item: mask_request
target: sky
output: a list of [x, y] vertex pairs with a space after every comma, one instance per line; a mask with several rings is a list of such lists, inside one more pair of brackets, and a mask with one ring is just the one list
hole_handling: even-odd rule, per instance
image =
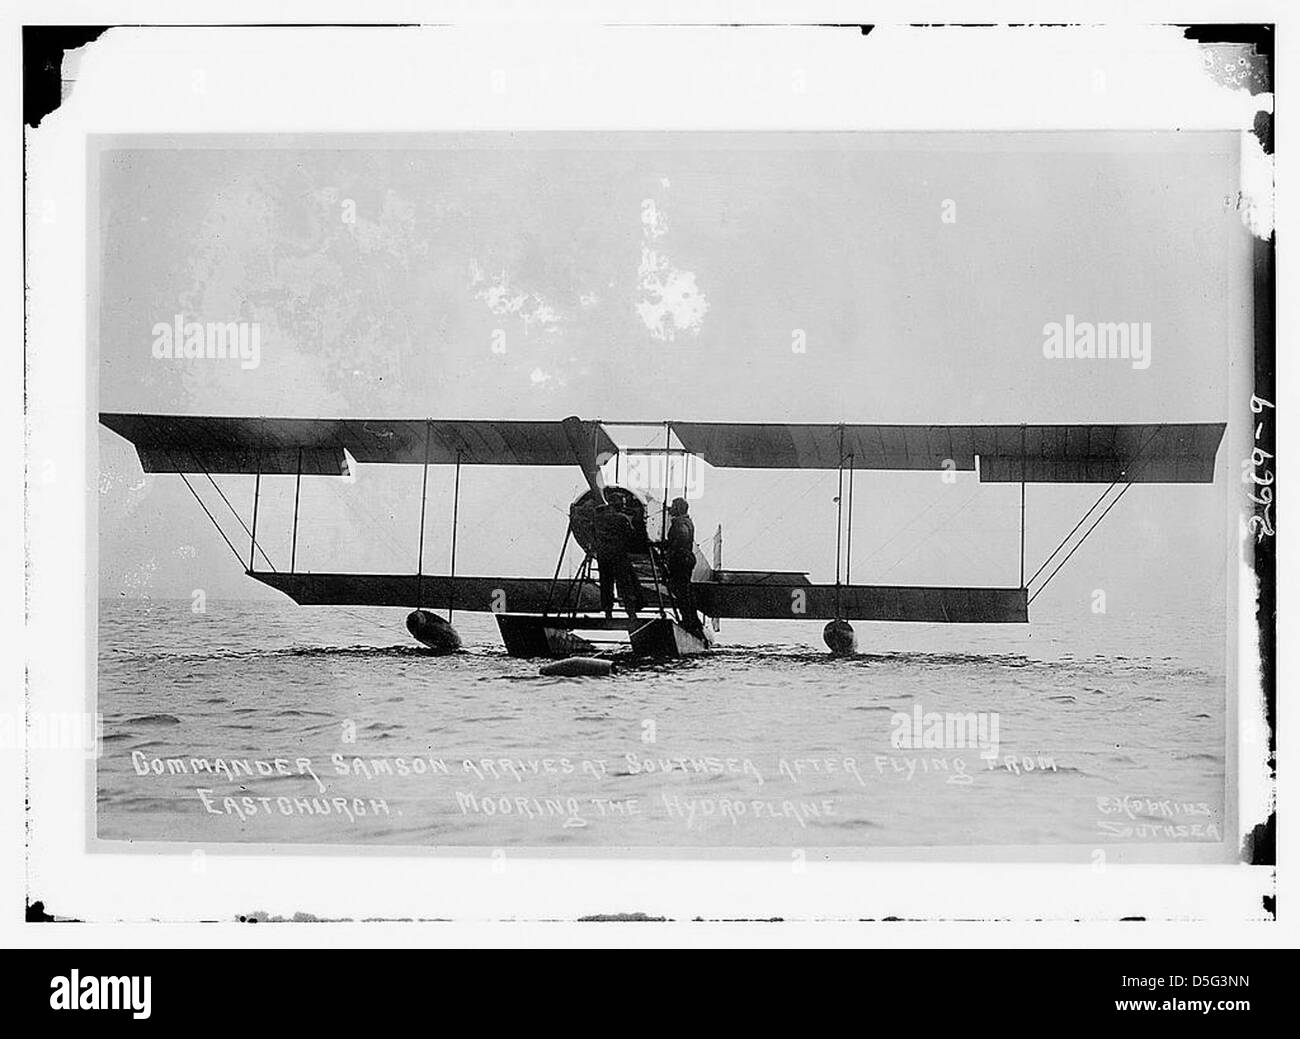
[[[1234, 208], [1239, 138], [1231, 133], [469, 134], [107, 141], [100, 155], [97, 338], [100, 410], [245, 415], [555, 419], [951, 423], [1222, 421], [1228, 418], [1225, 365], [1250, 349], [1248, 234]], [[853, 577], [856, 582], [1014, 585], [1018, 579], [1019, 488], [927, 473], [856, 474]], [[1137, 486], [1059, 576], [1042, 601], [1068, 613], [1100, 587], [1135, 609], [1223, 594], [1226, 496], [1238, 470], [1221, 452], [1214, 486]], [[129, 444], [100, 428], [100, 595], [276, 598], [247, 578], [176, 476], [143, 476]], [[836, 473], [703, 469], [692, 511], [702, 540], [721, 524], [728, 567], [807, 570], [815, 581], [833, 579]], [[361, 466], [354, 480], [304, 479], [297, 563], [304, 569], [414, 572], [419, 520], [419, 467]], [[458, 573], [549, 576], [563, 536], [567, 504], [585, 485], [574, 470], [479, 467], [462, 473]], [[257, 321], [261, 332], [260, 364], [155, 358], [152, 329], [181, 313], [193, 321]], [[1150, 323], [1152, 364], [1043, 357], [1044, 325], [1074, 321]], [[1030, 574], [1103, 488], [1030, 485], [1025, 539]], [[294, 480], [264, 478], [258, 537], [277, 566], [287, 567]], [[451, 471], [430, 471], [426, 569], [445, 573], [450, 536]], [[248, 522], [252, 477], [217, 478]], [[248, 542], [210, 486], [197, 488], [244, 551]]]

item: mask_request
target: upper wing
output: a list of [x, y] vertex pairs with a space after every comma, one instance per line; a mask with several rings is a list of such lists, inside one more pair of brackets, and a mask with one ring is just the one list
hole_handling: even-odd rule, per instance
[[672, 422], [671, 427], [686, 450], [719, 467], [836, 469], [843, 462], [845, 468], [872, 470], [975, 470], [977, 457], [980, 482], [1213, 482], [1215, 459], [1226, 423], [1030, 425], [900, 425]]
[[[868, 470], [976, 470], [982, 482], [1213, 482], [1215, 461], [1226, 423], [1031, 425], [901, 425], [672, 422], [671, 427], [686, 450], [719, 467], [835, 469], [839, 466]], [[578, 460], [563, 422], [423, 419], [318, 419], [186, 416], [103, 413], [99, 421], [135, 444], [145, 472], [183, 472], [348, 475], [345, 451], [359, 463], [567, 465]], [[577, 435], [590, 438], [597, 464], [618, 450], [600, 422], [582, 421]]]
[[[294, 474], [348, 476], [345, 450], [357, 462], [414, 464], [529, 465], [574, 465], [574, 453], [560, 421], [520, 421], [417, 419], [329, 419], [226, 417], [101, 413], [100, 423], [135, 444], [144, 472], [180, 472]], [[598, 459], [612, 454], [618, 449], [599, 422], [583, 422], [583, 435], [590, 437]]]

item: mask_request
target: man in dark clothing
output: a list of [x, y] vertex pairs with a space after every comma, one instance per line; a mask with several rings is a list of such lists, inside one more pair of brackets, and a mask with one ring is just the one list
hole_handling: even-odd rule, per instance
[[599, 571], [601, 604], [607, 618], [612, 618], [615, 586], [630, 620], [635, 621], [642, 604], [641, 588], [628, 556], [628, 548], [634, 536], [632, 520], [613, 505], [606, 503], [596, 506], [593, 525], [594, 550]]
[[703, 638], [703, 628], [695, 607], [691, 578], [695, 565], [695, 534], [693, 522], [688, 515], [688, 503], [680, 496], [672, 502], [668, 511], [672, 518], [665, 542], [668, 588], [677, 606], [683, 628]]

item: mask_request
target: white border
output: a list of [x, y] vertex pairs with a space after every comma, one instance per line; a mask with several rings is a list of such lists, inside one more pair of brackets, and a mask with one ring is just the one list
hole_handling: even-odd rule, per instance
[[[506, 29], [480, 13], [436, 63], [420, 55], [433, 80], [422, 83], [390, 49], [370, 61], [314, 30], [285, 49], [265, 30], [246, 47], [248, 65], [234, 70], [228, 49], [217, 55], [168, 41], [114, 90], [83, 91], [51, 117], [39, 160], [75, 171], [82, 132], [227, 131], [306, 126], [355, 130], [532, 128], [895, 128], [1071, 126], [1240, 126], [1253, 103], [1187, 79], [1186, 54], [1163, 33], [1139, 29], [1108, 69], [1110, 80], [1151, 82], [1113, 106], [1053, 84], [1090, 81], [1097, 53], [1072, 53], [1064, 44], [1047, 60], [1004, 54], [963, 81], [963, 90], [917, 82], [916, 31], [876, 29], [876, 43], [889, 34], [895, 67], [863, 63], [861, 37], [851, 30], [672, 30], [674, 61], [665, 61], [664, 30], [623, 28], [577, 47], [571, 34], [543, 41], [543, 26]], [[948, 918], [1206, 917], [1226, 923], [1262, 915], [1258, 899], [1268, 880], [1243, 867], [1113, 867], [1099, 874], [1086, 867], [893, 865], [834, 864], [795, 873], [787, 863], [510, 861], [502, 874], [485, 862], [358, 856], [327, 859], [207, 856], [205, 873], [195, 873], [189, 857], [86, 856], [80, 842], [85, 805], [78, 781], [75, 799], [49, 811], [67, 823], [66, 836], [33, 845], [32, 870], [57, 913], [56, 893], [85, 916], [134, 919], [225, 919], [258, 908], [287, 914], [300, 907], [332, 917], [572, 918], [592, 912], [637, 911], [676, 918], [860, 919], [884, 916]], [[218, 16], [154, 4], [45, 4], [18, 12], [18, 20], [79, 22], [176, 20], [267, 21], [292, 18], [297, 10], [274, 5], [226, 5]], [[33, 649], [33, 671], [49, 665], [55, 686], [76, 686], [72, 676], [86, 660], [66, 651], [85, 619], [70, 616], [62, 593], [45, 602], [45, 578], [32, 588], [32, 647], [57, 647], [61, 656]], [[1272, 5], [1189, 5], [1176, 11], [1130, 3], [1119, 17], [1126, 21], [1278, 20]], [[80, 354], [80, 311], [33, 287], [33, 330], [58, 329], [58, 365], [74, 367]], [[1049, 4], [985, 6], [983, 16], [921, 4], [892, 15], [906, 21], [1073, 20]], [[78, 443], [64, 442], [75, 474], [83, 403], [78, 382], [64, 380], [65, 397], [34, 412], [33, 443], [48, 444], [64, 418]], [[158, 88], [188, 79], [197, 61], [225, 69], [227, 78], [209, 76], [201, 120], [184, 92]], [[452, 21], [436, 5], [367, 4], [367, 19]], [[828, 4], [820, 21], [888, 21], [879, 8]], [[83, 487], [74, 479], [62, 482], [48, 504], [80, 515]], [[622, 76], [625, 90], [590, 90], [584, 77], [568, 77], [574, 67], [590, 66], [598, 78]], [[312, 4], [311, 21], [359, 21], [347, 5]], [[50, 562], [39, 542], [55, 531], [33, 512], [33, 566]], [[480, 87], [496, 67], [521, 90], [504, 98]], [[62, 293], [81, 286], [82, 271], [57, 253]], [[804, 95], [793, 94], [782, 70], [817, 70]], [[92, 46], [80, 71], [81, 83], [92, 81], [105, 48]], [[778, 21], [772, 5], [751, 5], [744, 21]], [[540, 90], [539, 55], [553, 55], [558, 67]], [[62, 540], [62, 567], [77, 580], [78, 555]], [[957, 51], [925, 65], [961, 74]], [[422, 98], [398, 109], [375, 105], [376, 96]], [[1118, 17], [1107, 5], [1090, 4], [1086, 21]], [[1279, 341], [1295, 316], [1283, 292]], [[1106, 40], [1106, 31], [1075, 32], [1070, 43]], [[76, 176], [59, 187], [75, 200], [82, 186]], [[690, 18], [708, 21], [707, 5], [691, 5]], [[516, 19], [534, 17], [516, 5], [503, 5]], [[728, 4], [716, 21], [740, 21]], [[18, 68], [15, 32], [5, 41]], [[316, 924], [306, 941], [329, 940]], [[645, 10], [626, 21], [663, 19]], [[806, 4], [793, 17], [819, 18]], [[335, 74], [318, 81], [311, 72], [329, 68]], [[415, 31], [422, 46], [438, 35]], [[444, 102], [435, 117], [426, 99]]]

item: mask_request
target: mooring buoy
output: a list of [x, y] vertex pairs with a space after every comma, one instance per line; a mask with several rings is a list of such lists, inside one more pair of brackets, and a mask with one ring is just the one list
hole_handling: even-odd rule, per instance
[[833, 655], [851, 655], [856, 653], [857, 648], [855, 631], [850, 623], [840, 618], [829, 622], [824, 628], [823, 635], [824, 640]]
[[462, 648], [462, 641], [456, 629], [446, 620], [433, 612], [424, 610], [415, 610], [406, 617], [406, 625], [411, 635], [423, 645], [438, 654], [448, 654], [456, 652]]
[[612, 671], [612, 661], [596, 658], [575, 656], [556, 661], [542, 666], [539, 671], [539, 675], [548, 676], [581, 677], [602, 677], [610, 675]]

